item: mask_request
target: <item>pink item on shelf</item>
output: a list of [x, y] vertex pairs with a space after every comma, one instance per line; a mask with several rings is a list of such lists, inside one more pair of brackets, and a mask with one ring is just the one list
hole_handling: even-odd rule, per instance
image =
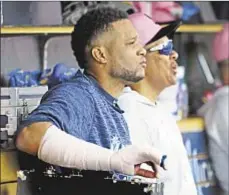
[[227, 59], [229, 59], [229, 23], [225, 23], [223, 27], [223, 30], [217, 33], [213, 41], [213, 55], [216, 61], [219, 62], [223, 61]]
[[155, 22], [160, 23], [164, 23], [174, 21], [178, 18], [180, 18], [182, 14], [183, 10], [183, 9], [178, 3], [170, 1], [171, 2], [133, 2], [134, 7], [138, 10], [137, 11], [144, 13], [151, 17]]

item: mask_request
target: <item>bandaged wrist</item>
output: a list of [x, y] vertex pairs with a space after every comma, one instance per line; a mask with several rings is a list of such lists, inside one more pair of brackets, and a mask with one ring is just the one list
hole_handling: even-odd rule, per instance
[[69, 168], [75, 168], [81, 170], [111, 171], [110, 162], [113, 152], [110, 150], [91, 143], [85, 141], [77, 138], [57, 128], [56, 126], [52, 125], [48, 129], [42, 139], [38, 151], [38, 158], [46, 162], [51, 164]]

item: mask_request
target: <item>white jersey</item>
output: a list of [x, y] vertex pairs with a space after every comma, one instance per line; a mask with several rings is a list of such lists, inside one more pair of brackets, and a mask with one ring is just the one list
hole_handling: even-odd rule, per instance
[[203, 106], [202, 106], [198, 112], [198, 114], [204, 117], [209, 146], [209, 151], [212, 161], [214, 170], [220, 186], [223, 191], [224, 195], [229, 195], [229, 186], [228, 175], [229, 171], [228, 167], [229, 161], [229, 152], [228, 154], [229, 146], [229, 90], [229, 86], [224, 86], [216, 91], [212, 99]]
[[157, 102], [153, 103], [149, 100], [135, 91], [132, 90], [127, 86], [118, 100], [118, 103], [121, 109], [125, 110], [124, 116], [127, 122], [130, 131], [130, 135], [132, 143], [136, 144], [141, 146], [145, 144], [150, 145], [157, 148], [165, 154], [167, 154], [169, 162], [168, 171], [160, 170], [161, 175], [165, 175], [165, 188], [164, 195], [197, 195], [196, 187], [195, 185], [187, 155], [182, 139], [181, 134], [175, 120], [169, 112], [161, 105]]

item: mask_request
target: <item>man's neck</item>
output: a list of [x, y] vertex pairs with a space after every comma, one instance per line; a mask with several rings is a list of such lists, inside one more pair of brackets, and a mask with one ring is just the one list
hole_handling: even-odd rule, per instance
[[114, 78], [113, 78], [108, 75], [103, 74], [99, 74], [99, 75], [90, 71], [87, 71], [87, 74], [91, 75], [99, 84], [105, 91], [115, 98], [116, 98], [120, 95], [123, 90], [125, 85], [124, 84], [121, 80]]
[[155, 87], [156, 86], [152, 86], [152, 83], [149, 82], [145, 79], [143, 79], [143, 80], [131, 86], [132, 89], [136, 91], [143, 96], [147, 98], [153, 102], [155, 102], [160, 93], [163, 89]]

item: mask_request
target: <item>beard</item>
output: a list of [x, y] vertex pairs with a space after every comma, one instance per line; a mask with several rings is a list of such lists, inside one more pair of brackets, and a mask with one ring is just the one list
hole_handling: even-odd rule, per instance
[[137, 69], [133, 70], [130, 70], [123, 67], [124, 68], [121, 68], [117, 69], [113, 68], [110, 73], [112, 77], [121, 79], [127, 83], [135, 83], [143, 79], [145, 77], [139, 73], [138, 73]]

